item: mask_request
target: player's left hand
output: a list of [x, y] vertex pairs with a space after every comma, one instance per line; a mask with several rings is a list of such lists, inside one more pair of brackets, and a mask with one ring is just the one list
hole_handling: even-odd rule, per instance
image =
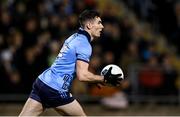
[[113, 86], [119, 86], [121, 82], [123, 79], [121, 78], [122, 74], [116, 74], [116, 75], [111, 73], [112, 67], [110, 67], [106, 73], [104, 75], [104, 82]]

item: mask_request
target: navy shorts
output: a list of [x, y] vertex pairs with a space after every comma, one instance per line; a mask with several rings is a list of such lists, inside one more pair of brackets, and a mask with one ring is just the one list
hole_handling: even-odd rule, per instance
[[34, 83], [33, 82], [33, 87], [29, 97], [41, 103], [42, 103], [43, 107], [46, 108], [55, 107], [67, 104], [72, 102], [73, 100], [74, 102], [74, 97], [71, 96], [69, 92], [59, 92], [59, 91], [54, 89], [50, 87], [44, 83], [43, 83], [38, 77]]

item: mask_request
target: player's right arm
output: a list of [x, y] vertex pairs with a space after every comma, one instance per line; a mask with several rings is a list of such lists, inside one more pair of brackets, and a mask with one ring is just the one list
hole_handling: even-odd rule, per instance
[[88, 63], [81, 60], [77, 60], [76, 67], [76, 74], [78, 79], [83, 82], [91, 82], [104, 83], [108, 83], [114, 85], [112, 86], [116, 86], [120, 84], [121, 79], [119, 77], [123, 74], [119, 74], [115, 75], [111, 74], [111, 71], [112, 67], [107, 71], [108, 72], [103, 75], [105, 76], [97, 75], [96, 75], [92, 73], [88, 70], [89, 65]]
[[77, 60], [76, 65], [76, 73], [77, 77], [80, 81], [87, 82], [103, 82], [104, 80], [104, 76], [98, 75], [96, 75], [92, 73], [88, 70], [89, 66], [89, 63], [86, 62], [81, 60]]

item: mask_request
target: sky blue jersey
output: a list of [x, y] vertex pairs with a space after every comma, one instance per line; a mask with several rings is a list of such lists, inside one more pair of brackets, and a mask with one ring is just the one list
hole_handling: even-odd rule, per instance
[[74, 79], [76, 68], [76, 62], [77, 60], [81, 60], [87, 62], [89, 62], [92, 52], [92, 48], [90, 42], [90, 35], [85, 31], [80, 28], [78, 32], [72, 35], [67, 39], [65, 41], [59, 53], [51, 67], [46, 70], [41, 74], [38, 76], [40, 80], [52, 88], [57, 90], [61, 92], [68, 91], [69, 91], [69, 89], [73, 79]]

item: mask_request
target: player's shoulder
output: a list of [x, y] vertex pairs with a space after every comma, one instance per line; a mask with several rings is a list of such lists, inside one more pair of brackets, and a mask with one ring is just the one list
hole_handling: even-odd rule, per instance
[[70, 37], [66, 39], [65, 43], [77, 44], [86, 43], [87, 41], [86, 37], [83, 35], [76, 33], [74, 33], [74, 34], [70, 36]]

